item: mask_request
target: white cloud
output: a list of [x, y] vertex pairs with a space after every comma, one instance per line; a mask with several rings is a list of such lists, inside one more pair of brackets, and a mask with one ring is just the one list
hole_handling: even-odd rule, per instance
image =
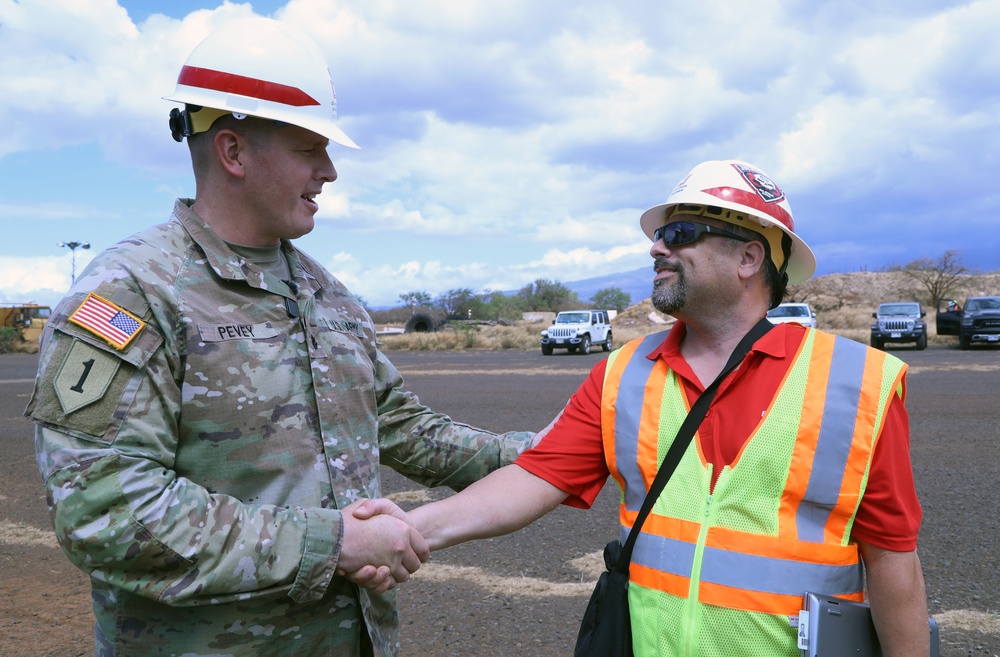
[[[312, 34], [328, 57], [337, 87], [342, 126], [364, 150], [330, 149], [341, 178], [325, 189], [310, 250], [368, 300], [395, 299], [401, 287], [442, 291], [455, 287], [514, 289], [537, 278], [574, 280], [642, 266], [649, 245], [636, 226], [640, 210], [663, 200], [674, 183], [700, 159], [738, 157], [763, 166], [788, 193], [802, 230], [822, 261], [865, 264], [925, 255], [928, 245], [900, 232], [899, 226], [928, 226], [956, 216], [987, 230], [1000, 210], [993, 179], [1000, 132], [1000, 50], [991, 30], [1000, 20], [1000, 6], [992, 0], [894, 3], [887, 0], [806, 3], [777, 0], [750, 3], [710, 0], [698, 3], [502, 2], [291, 0], [273, 15]], [[109, 243], [142, 226], [131, 219], [164, 218], [167, 194], [189, 194], [187, 149], [167, 137], [167, 95], [190, 48], [219, 24], [254, 13], [250, 4], [204, 2], [205, 8], [177, 18], [154, 14], [138, 25], [113, 1], [0, 2], [0, 174], [10, 162], [13, 183], [0, 204], [0, 218], [11, 239], [0, 247], [0, 258], [12, 258], [54, 234]], [[936, 246], [979, 252], [986, 269], [1000, 246], [988, 230], [957, 232]], [[16, 177], [23, 161], [39, 180]], [[77, 145], [102, 161], [78, 159]], [[69, 185], [82, 174], [92, 174], [87, 185]], [[128, 221], [128, 230], [112, 238], [109, 231]], [[348, 250], [367, 240], [378, 246]]]
[[69, 202], [58, 201], [54, 202], [43, 202], [36, 203], [0, 203], [0, 220], [33, 221], [52, 219], [66, 219], [80, 216], [80, 207]]
[[[64, 256], [39, 258], [0, 256], [0, 272], [4, 272], [0, 279], [0, 300], [17, 302], [32, 301], [53, 306], [69, 288], [71, 282], [72, 254], [68, 252]], [[93, 258], [93, 253], [78, 251], [76, 257], [76, 270], [78, 274]]]
[[359, 258], [347, 253], [337, 253], [325, 263], [328, 269], [351, 290], [359, 294], [374, 305], [392, 305], [401, 293], [417, 290], [427, 291], [433, 296], [458, 288], [468, 288], [478, 293], [487, 290], [516, 290], [540, 278], [567, 281], [582, 280], [617, 271], [628, 271], [649, 263], [649, 242], [601, 250], [579, 248], [568, 250], [551, 249], [535, 260], [514, 265], [500, 266], [483, 262], [474, 262], [452, 265], [436, 260], [408, 260], [395, 265], [381, 265], [367, 266]]

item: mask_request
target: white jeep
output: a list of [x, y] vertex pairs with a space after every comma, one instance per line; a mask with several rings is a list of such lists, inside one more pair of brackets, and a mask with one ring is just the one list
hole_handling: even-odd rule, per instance
[[607, 310], [576, 310], [559, 312], [550, 328], [541, 331], [541, 350], [544, 355], [551, 355], [556, 348], [566, 348], [571, 353], [589, 354], [593, 344], [600, 344], [605, 352], [613, 349], [612, 330]]

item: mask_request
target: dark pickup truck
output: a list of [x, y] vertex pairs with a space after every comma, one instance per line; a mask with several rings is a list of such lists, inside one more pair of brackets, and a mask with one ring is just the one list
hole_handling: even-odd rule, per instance
[[960, 349], [969, 349], [973, 343], [989, 343], [1000, 344], [1000, 296], [981, 296], [968, 298], [964, 306], [959, 306], [952, 301], [940, 300], [938, 306], [936, 323], [938, 335], [958, 335]]

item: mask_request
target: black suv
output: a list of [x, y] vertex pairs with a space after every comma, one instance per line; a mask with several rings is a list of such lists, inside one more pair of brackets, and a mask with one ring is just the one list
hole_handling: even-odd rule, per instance
[[[936, 323], [938, 335], [958, 335], [960, 349], [969, 349], [973, 342], [1000, 343], [1000, 296], [984, 296], [968, 298], [964, 307], [958, 305], [953, 301], [940, 300], [938, 306]], [[942, 304], [948, 304], [943, 310]]]
[[927, 348], [927, 329], [926, 324], [922, 319], [926, 314], [918, 302], [893, 302], [880, 304], [876, 312], [871, 315], [877, 320], [871, 327], [871, 346], [882, 349], [886, 343], [898, 343], [913, 342], [919, 351]]

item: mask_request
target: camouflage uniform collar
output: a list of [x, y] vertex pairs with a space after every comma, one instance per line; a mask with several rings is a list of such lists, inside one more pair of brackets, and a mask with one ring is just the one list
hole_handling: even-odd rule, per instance
[[[275, 285], [277, 279], [256, 265], [234, 252], [216, 232], [200, 217], [191, 208], [195, 199], [180, 198], [175, 201], [173, 215], [182, 225], [197, 245], [202, 249], [211, 268], [223, 279], [244, 281], [253, 287], [261, 289], [269, 289], [287, 296], [289, 292], [284, 284]], [[310, 271], [297, 249], [287, 240], [281, 240], [280, 248], [283, 256], [287, 259], [293, 280], [312, 282], [316, 280], [314, 273]], [[308, 288], [312, 286], [300, 284], [300, 287]]]
[[243, 259], [232, 251], [207, 223], [191, 209], [195, 199], [179, 198], [175, 203], [173, 215], [182, 225], [197, 245], [202, 249], [211, 268], [221, 277], [228, 280], [243, 280], [252, 283], [248, 278], [241, 263]]

